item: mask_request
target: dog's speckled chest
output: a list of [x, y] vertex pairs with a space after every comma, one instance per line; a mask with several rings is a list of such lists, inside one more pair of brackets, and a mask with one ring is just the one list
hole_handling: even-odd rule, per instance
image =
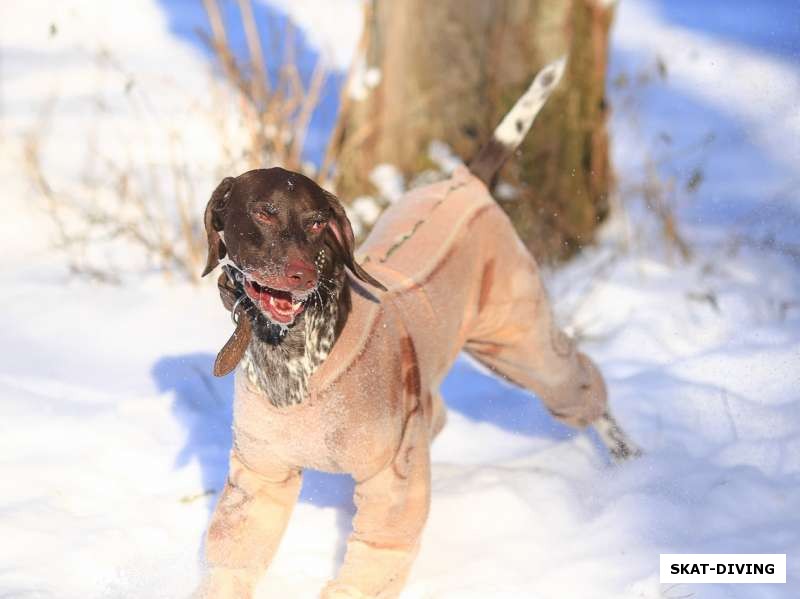
[[308, 393], [308, 381], [317, 368], [329, 355], [334, 343], [338, 308], [336, 301], [328, 301], [322, 306], [318, 306], [304, 314], [299, 328], [285, 334], [277, 333], [279, 339], [274, 343], [262, 340], [257, 335], [253, 337], [242, 359], [240, 366], [242, 372], [253, 388], [261, 392], [274, 407], [284, 407], [301, 404], [306, 398]]

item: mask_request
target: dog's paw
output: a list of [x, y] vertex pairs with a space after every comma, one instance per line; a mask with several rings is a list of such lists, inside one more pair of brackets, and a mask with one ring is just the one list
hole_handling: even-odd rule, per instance
[[619, 465], [623, 463], [640, 457], [643, 455], [643, 450], [634, 444], [622, 443], [614, 450], [610, 450], [610, 453], [615, 463]]
[[354, 586], [340, 583], [335, 581], [331, 581], [326, 585], [321, 594], [321, 599], [369, 599], [370, 596], [363, 593]]
[[621, 428], [610, 413], [607, 410], [602, 416], [592, 423], [593, 428], [597, 431], [598, 436], [609, 452], [613, 460], [616, 464], [620, 464], [629, 460], [643, 456], [643, 451], [628, 436]]
[[249, 599], [252, 595], [257, 577], [242, 570], [229, 570], [222, 568], [212, 568], [208, 572], [202, 582], [189, 599]]

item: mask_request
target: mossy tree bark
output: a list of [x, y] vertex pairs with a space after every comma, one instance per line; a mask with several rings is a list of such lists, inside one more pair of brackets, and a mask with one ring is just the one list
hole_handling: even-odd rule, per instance
[[470, 159], [540, 68], [564, 53], [570, 54], [564, 80], [543, 109], [516, 158], [506, 166], [500, 177], [518, 190], [513, 200], [501, 201], [526, 245], [544, 261], [566, 258], [592, 239], [595, 229], [608, 212], [608, 193], [613, 182], [609, 163], [605, 90], [608, 36], [614, 5], [607, 0], [409, 0], [372, 0], [368, 3], [364, 47], [365, 67], [380, 69], [380, 82], [362, 99], [345, 101], [334, 141], [338, 156], [337, 192], [345, 199], [373, 192], [368, 174], [380, 163], [395, 164], [408, 178], [431, 166], [427, 148], [432, 140], [444, 140], [461, 158]]

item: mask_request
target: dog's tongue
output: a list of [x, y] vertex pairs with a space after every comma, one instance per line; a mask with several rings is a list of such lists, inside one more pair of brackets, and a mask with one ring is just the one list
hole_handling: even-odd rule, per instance
[[274, 298], [272, 304], [279, 310], [285, 312], [292, 310], [292, 303], [291, 299], [286, 299], [281, 297], [277, 293], [273, 294]]
[[294, 314], [296, 311], [296, 305], [292, 297], [291, 293], [278, 290], [269, 290], [261, 293], [260, 298], [263, 306], [268, 307], [270, 312], [273, 313], [276, 311], [286, 314]]
[[291, 292], [259, 287], [252, 284], [247, 284], [246, 289], [247, 293], [258, 305], [260, 309], [274, 321], [280, 324], [288, 325], [292, 323], [297, 316], [303, 311], [304, 305], [300, 302], [294, 302]]

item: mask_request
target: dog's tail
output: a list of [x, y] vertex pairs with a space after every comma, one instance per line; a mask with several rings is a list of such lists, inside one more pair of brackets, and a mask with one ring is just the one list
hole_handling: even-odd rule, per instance
[[490, 140], [481, 148], [476, 156], [468, 165], [470, 171], [488, 186], [505, 161], [512, 155], [527, 134], [536, 116], [562, 77], [566, 63], [565, 55], [546, 66], [538, 73], [529, 87], [503, 119], [494, 131]]

